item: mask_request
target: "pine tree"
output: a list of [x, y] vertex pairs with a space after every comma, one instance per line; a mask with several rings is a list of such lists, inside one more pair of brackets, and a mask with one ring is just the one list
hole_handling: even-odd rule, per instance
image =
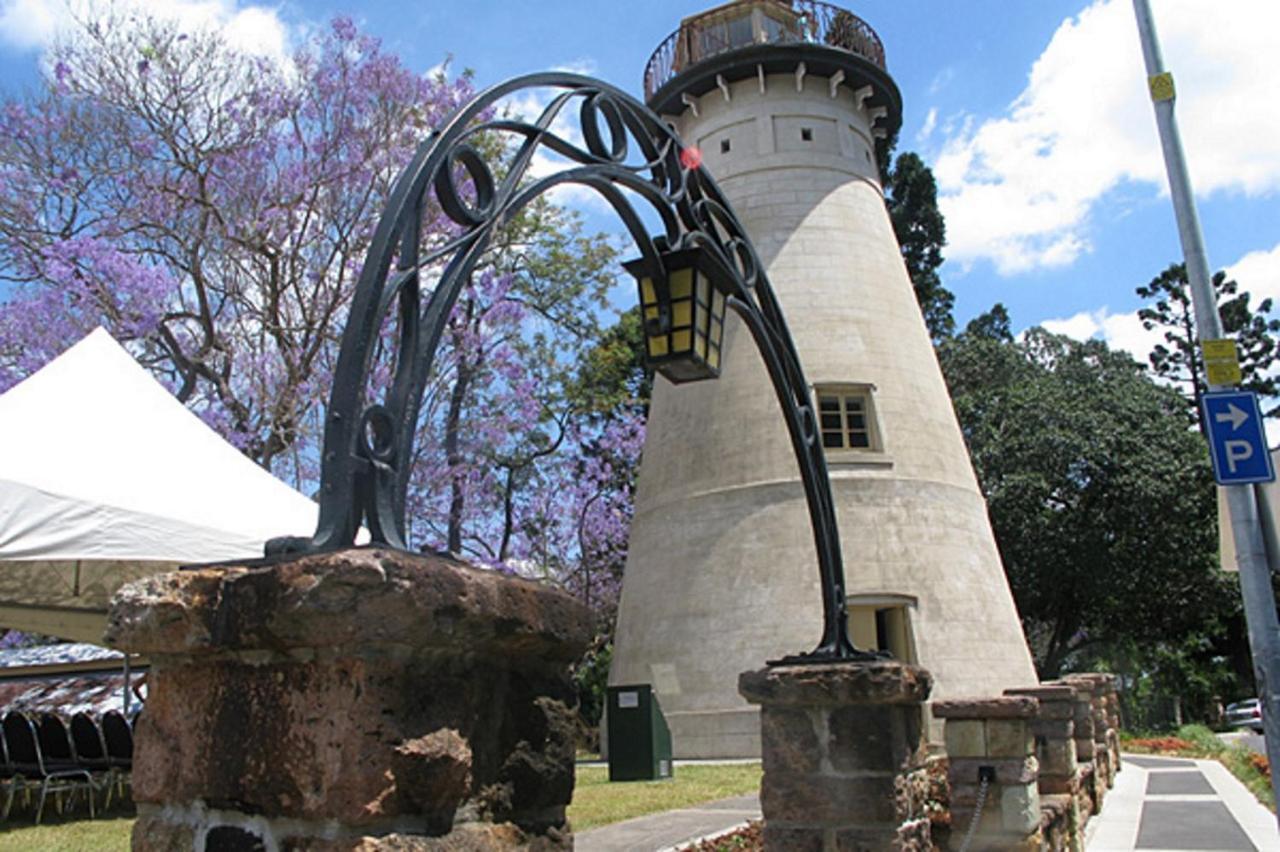
[[[1155, 346], [1149, 355], [1150, 367], [1156, 375], [1178, 386], [1188, 403], [1199, 410], [1201, 397], [1208, 385], [1191, 303], [1185, 265], [1173, 264], [1148, 284], [1136, 288], [1137, 295], [1152, 302], [1137, 312], [1147, 330], [1162, 330], [1164, 342]], [[1239, 291], [1238, 283], [1221, 271], [1213, 276], [1213, 290], [1225, 333], [1236, 341], [1242, 375], [1241, 388], [1253, 391], [1265, 398], [1274, 398], [1280, 389], [1270, 371], [1280, 354], [1276, 348], [1275, 336], [1280, 330], [1280, 319], [1271, 318], [1272, 300], [1268, 298], [1251, 307], [1251, 293]], [[1272, 404], [1266, 411], [1267, 416], [1280, 415], [1280, 405]]]

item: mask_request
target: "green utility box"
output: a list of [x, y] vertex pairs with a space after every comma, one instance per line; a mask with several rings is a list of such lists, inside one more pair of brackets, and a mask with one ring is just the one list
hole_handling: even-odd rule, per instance
[[607, 689], [607, 721], [609, 781], [655, 780], [672, 777], [672, 750], [670, 730], [661, 711], [657, 697], [648, 684], [623, 686], [612, 686]]

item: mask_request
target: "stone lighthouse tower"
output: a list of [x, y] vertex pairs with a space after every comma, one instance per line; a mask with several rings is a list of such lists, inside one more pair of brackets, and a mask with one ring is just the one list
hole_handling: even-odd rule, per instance
[[[692, 16], [654, 53], [645, 74], [646, 101], [698, 149], [754, 242], [782, 305], [816, 401], [841, 535], [852, 636], [858, 647], [883, 649], [932, 671], [935, 699], [998, 693], [1006, 687], [1035, 684], [1036, 677], [961, 434], [887, 214], [876, 164], [875, 144], [900, 125], [900, 95], [886, 71], [883, 48], [875, 32], [855, 15], [822, 2], [744, 0]], [[737, 674], [784, 655], [811, 650], [822, 634], [819, 577], [802, 485], [769, 380], [746, 330], [733, 317], [725, 332], [723, 373], [718, 380], [676, 386], [659, 377], [654, 391], [618, 621], [611, 684], [652, 683], [670, 724], [676, 756], [750, 756], [759, 754], [759, 716], [736, 693]]]

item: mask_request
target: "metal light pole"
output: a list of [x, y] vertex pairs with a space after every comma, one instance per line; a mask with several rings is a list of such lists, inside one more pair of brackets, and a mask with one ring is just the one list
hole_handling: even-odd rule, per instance
[[[1271, 767], [1280, 767], [1280, 630], [1254, 485], [1225, 486], [1254, 668], [1262, 705], [1267, 754]], [[1175, 96], [1172, 76], [1164, 67], [1148, 0], [1133, 0], [1188, 278], [1199, 340], [1218, 340], [1225, 336], [1212, 288], [1208, 261], [1174, 113]], [[1272, 774], [1273, 795], [1280, 815], [1280, 787]], [[1211, 385], [1210, 390], [1228, 390], [1229, 386]]]

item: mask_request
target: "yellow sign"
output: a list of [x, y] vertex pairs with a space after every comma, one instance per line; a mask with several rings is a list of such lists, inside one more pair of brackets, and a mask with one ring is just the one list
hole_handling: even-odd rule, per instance
[[1206, 360], [1226, 360], [1237, 361], [1237, 352], [1235, 342], [1232, 338], [1208, 340], [1202, 341], [1202, 352]]
[[1154, 101], [1161, 101], [1172, 100], [1175, 96], [1175, 89], [1172, 73], [1167, 71], [1159, 74], [1150, 76], [1148, 80], [1151, 96]]
[[1213, 386], [1238, 385], [1242, 378], [1235, 341], [1229, 338], [1202, 341], [1201, 348], [1206, 368], [1208, 383]]
[[1237, 362], [1220, 362], [1206, 361], [1206, 368], [1208, 383], [1214, 386], [1237, 385], [1242, 381], [1242, 372]]

